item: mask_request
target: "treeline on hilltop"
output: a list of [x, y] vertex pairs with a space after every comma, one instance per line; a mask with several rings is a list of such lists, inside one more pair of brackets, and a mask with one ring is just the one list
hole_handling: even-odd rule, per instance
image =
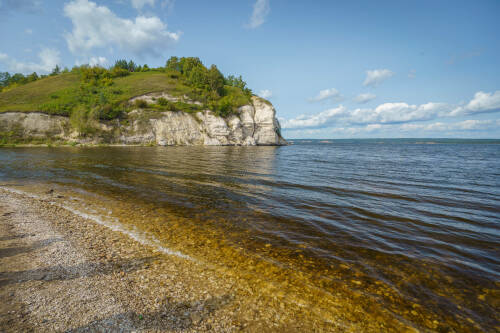
[[[39, 110], [47, 113], [71, 116], [81, 123], [86, 119], [108, 119], [119, 118], [126, 112], [136, 107], [147, 108], [153, 110], [163, 110], [193, 112], [208, 108], [221, 116], [227, 116], [235, 112], [238, 107], [249, 103], [252, 92], [240, 76], [236, 77], [231, 75], [225, 77], [214, 64], [208, 68], [204, 66], [200, 59], [195, 57], [170, 57], [164, 67], [151, 68], [147, 65], [138, 65], [132, 61], [122, 60], [116, 61], [114, 65], [108, 68], [85, 65], [62, 69], [57, 65], [49, 75], [39, 75], [35, 73], [25, 75], [18, 73], [12, 75], [7, 72], [0, 72], [0, 92], [5, 92], [25, 84], [51, 77], [73, 73], [78, 74], [80, 79], [77, 89], [64, 89], [50, 95], [50, 100], [38, 106]], [[183, 101], [172, 102], [162, 98], [158, 99], [155, 104], [149, 105], [141, 101], [136, 105], [129, 105], [128, 100], [133, 96], [135, 84], [145, 86], [144, 80], [137, 84], [134, 80], [134, 74], [148, 72], [165, 75], [172, 84], [171, 93], [178, 96], [186, 96], [192, 100], [201, 102], [202, 105], [187, 103]], [[132, 76], [126, 84], [115, 79]]]

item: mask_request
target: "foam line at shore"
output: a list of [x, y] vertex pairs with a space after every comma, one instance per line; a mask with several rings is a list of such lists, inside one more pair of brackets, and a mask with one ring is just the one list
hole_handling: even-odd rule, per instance
[[[158, 240], [153, 237], [149, 238], [129, 230], [118, 221], [112, 222], [107, 221], [96, 215], [86, 213], [69, 206], [59, 204], [55, 202], [49, 202], [50, 204], [67, 210], [75, 215], [92, 221], [98, 224], [106, 227], [110, 229], [121, 233], [133, 239], [139, 243], [145, 245], [150, 246], [165, 254], [174, 256], [193, 261], [197, 261], [193, 258], [180, 252], [162, 246]], [[30, 197], [30, 198], [39, 200], [43, 198], [38, 195], [12, 188], [2, 186], [1, 188], [9, 192]]]

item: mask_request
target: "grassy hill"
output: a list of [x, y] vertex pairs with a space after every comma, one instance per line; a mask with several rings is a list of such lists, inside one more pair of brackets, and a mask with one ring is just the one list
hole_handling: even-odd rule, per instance
[[[181, 111], [190, 112], [208, 108], [222, 116], [226, 116], [236, 111], [239, 106], [249, 103], [251, 92], [243, 86], [233, 86], [234, 76], [229, 81], [221, 75], [214, 65], [209, 70], [196, 58], [180, 58], [190, 60], [185, 63], [179, 62], [173, 64], [178, 67], [170, 68], [147, 69], [147, 71], [133, 72], [119, 68], [106, 69], [94, 67], [76, 67], [70, 72], [45, 77], [32, 82], [20, 85], [14, 84], [5, 88], [0, 93], [0, 112], [30, 112], [34, 111], [69, 116], [77, 112], [89, 114], [94, 114], [95, 118], [108, 119], [126, 116], [127, 112], [136, 107], [161, 111]], [[155, 92], [166, 92], [172, 96], [181, 97], [187, 96], [189, 99], [199, 101], [203, 105], [195, 105], [182, 102], [172, 102], [161, 100], [154, 104], [148, 105], [131, 105], [128, 101], [134, 97]]]

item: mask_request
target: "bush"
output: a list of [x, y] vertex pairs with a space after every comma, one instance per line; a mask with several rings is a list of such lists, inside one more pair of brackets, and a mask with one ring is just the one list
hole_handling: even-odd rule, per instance
[[96, 118], [95, 113], [89, 111], [83, 106], [79, 106], [72, 111], [70, 118], [70, 122], [71, 126], [77, 130], [79, 134], [84, 136], [91, 133], [95, 132], [95, 128], [93, 127], [93, 123]]
[[111, 75], [113, 78], [118, 77], [123, 77], [128, 75], [131, 73], [126, 69], [125, 69], [118, 67], [114, 67], [111, 71]]
[[148, 103], [144, 100], [140, 99], [137, 99], [134, 104], [138, 108], [146, 108], [148, 107]]
[[160, 97], [157, 101], [158, 104], [162, 106], [166, 106], [170, 103], [169, 102], [166, 98]]
[[118, 105], [113, 105], [108, 103], [104, 105], [101, 109], [99, 113], [99, 118], [101, 119], [108, 120], [113, 119], [118, 117], [122, 114], [123, 108]]

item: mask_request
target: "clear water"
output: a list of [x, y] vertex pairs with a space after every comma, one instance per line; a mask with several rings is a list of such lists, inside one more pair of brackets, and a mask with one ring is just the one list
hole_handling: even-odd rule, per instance
[[442, 331], [496, 331], [500, 325], [500, 141], [490, 140], [297, 140], [287, 147], [120, 147], [0, 148], [0, 184], [4, 187], [43, 195], [48, 187], [65, 194], [59, 203], [100, 216], [163, 247], [216, 266], [249, 281], [264, 295], [277, 295], [327, 320], [347, 319], [354, 322], [367, 317], [393, 329], [410, 326], [418, 329]]

